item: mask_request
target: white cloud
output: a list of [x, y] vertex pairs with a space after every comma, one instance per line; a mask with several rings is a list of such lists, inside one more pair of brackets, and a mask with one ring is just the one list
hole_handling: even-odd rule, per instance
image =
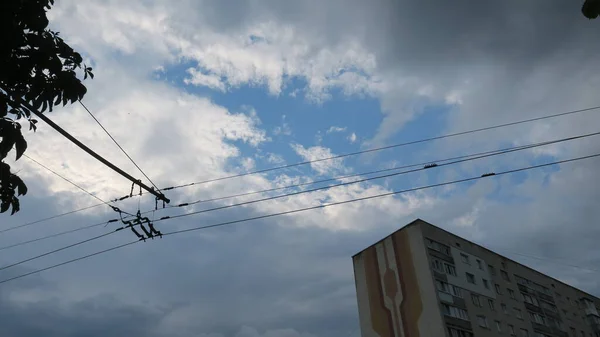
[[349, 142], [353, 144], [354, 143], [357, 141], [357, 137], [356, 133], [352, 132], [354, 133], [352, 133], [346, 138], [350, 141]]
[[222, 81], [220, 77], [213, 74], [204, 74], [194, 68], [191, 68], [186, 71], [191, 75], [183, 80], [187, 84], [191, 84], [199, 86], [204, 86], [213, 89], [221, 91], [226, 91], [225, 85]]
[[[313, 161], [325, 158], [333, 157], [334, 155], [330, 149], [322, 146], [315, 146], [307, 148], [299, 144], [291, 144], [293, 149], [304, 161]], [[343, 166], [343, 158], [338, 158], [338, 159], [319, 161], [311, 163], [311, 168], [321, 175], [338, 173], [347, 171], [349, 170]]]
[[280, 155], [273, 153], [268, 153], [267, 157], [267, 161], [270, 163], [275, 164], [284, 164], [285, 162], [284, 158]]
[[335, 133], [344, 132], [348, 129], [346, 127], [332, 126], [325, 132], [328, 134]]
[[282, 118], [281, 125], [277, 126], [273, 129], [273, 134], [277, 136], [280, 135], [288, 136], [292, 135], [292, 130], [288, 123], [286, 121], [286, 116], [282, 114]]

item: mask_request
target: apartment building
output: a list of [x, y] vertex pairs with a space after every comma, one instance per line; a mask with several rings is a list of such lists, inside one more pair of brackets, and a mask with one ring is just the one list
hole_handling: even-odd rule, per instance
[[363, 337], [493, 337], [500, 336], [537, 337], [600, 337], [600, 316], [597, 309], [600, 305], [600, 299], [507, 258], [426, 222], [418, 219], [357, 254], [353, 258], [361, 330]]

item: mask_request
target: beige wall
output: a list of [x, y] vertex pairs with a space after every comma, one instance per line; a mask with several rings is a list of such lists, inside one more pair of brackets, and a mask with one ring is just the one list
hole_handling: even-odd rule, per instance
[[444, 327], [440, 313], [432, 276], [428, 266], [426, 250], [419, 226], [408, 225], [404, 230], [395, 233], [353, 257], [359, 312], [360, 324], [363, 337], [414, 337], [445, 336]]

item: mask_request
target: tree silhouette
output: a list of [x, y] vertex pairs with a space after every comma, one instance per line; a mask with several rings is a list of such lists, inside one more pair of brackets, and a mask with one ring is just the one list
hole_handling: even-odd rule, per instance
[[589, 19], [593, 19], [597, 18], [600, 14], [600, 0], [585, 0], [585, 1], [582, 7], [582, 11], [583, 15]]
[[55, 0], [0, 0], [0, 159], [0, 214], [12, 208], [11, 214], [18, 212], [20, 208], [18, 196], [27, 194], [26, 184], [11, 169], [4, 160], [14, 147], [17, 161], [27, 149], [27, 143], [23, 136], [20, 122], [24, 121], [25, 125], [29, 124], [29, 130], [35, 131], [37, 121], [31, 117], [30, 111], [24, 107], [23, 102], [32, 106], [39, 112], [52, 111], [53, 106], [76, 102], [84, 96], [87, 90], [78, 77], [77, 71], [82, 73], [84, 78], [93, 77], [90, 67], [85, 66], [81, 55], [75, 51], [59, 37], [59, 33], [46, 28], [49, 24], [46, 14], [53, 4]]

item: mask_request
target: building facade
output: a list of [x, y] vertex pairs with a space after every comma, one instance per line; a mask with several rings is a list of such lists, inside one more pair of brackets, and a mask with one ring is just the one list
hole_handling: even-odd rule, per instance
[[475, 337], [509, 336], [528, 337], [600, 337], [600, 316], [597, 309], [600, 305], [600, 299], [500, 255], [421, 220], [417, 220], [357, 254], [353, 258], [361, 331], [363, 337]]

